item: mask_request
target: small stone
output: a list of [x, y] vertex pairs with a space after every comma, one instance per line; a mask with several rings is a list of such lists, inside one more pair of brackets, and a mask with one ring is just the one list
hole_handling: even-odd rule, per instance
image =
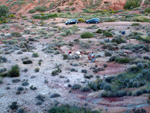
[[45, 97], [43, 95], [39, 94], [36, 98], [41, 101], [45, 101]]
[[23, 91], [25, 89], [22, 87], [18, 87], [18, 91]]
[[56, 93], [53, 94], [49, 97], [51, 98], [55, 98], [60, 97], [60, 94]]
[[18, 108], [17, 102], [13, 102], [9, 107], [13, 110], [19, 109]]
[[22, 86], [28, 86], [30, 84], [26, 81], [22, 83]]
[[82, 69], [81, 72], [83, 73], [87, 73], [87, 70], [86, 69]]
[[22, 108], [18, 108], [17, 111], [17, 113], [25, 113], [25, 110]]
[[42, 105], [43, 103], [44, 102], [40, 101], [35, 104], [37, 105]]
[[20, 79], [13, 79], [12, 81], [13, 83], [17, 83], [20, 82]]

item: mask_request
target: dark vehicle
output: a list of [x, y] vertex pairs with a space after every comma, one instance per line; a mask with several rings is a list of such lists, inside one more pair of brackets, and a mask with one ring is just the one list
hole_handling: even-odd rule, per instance
[[78, 24], [78, 20], [76, 19], [72, 19], [68, 21], [67, 20], [66, 25], [73, 24]]
[[90, 23], [97, 23], [95, 24], [100, 23], [100, 19], [98, 18], [93, 18], [89, 20], [85, 20], [87, 21], [85, 22], [89, 24]]

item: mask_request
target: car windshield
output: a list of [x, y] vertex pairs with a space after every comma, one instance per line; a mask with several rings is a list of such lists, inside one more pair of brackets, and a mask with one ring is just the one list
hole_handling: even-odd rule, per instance
[[100, 20], [98, 18], [94, 18], [94, 20]]
[[69, 23], [71, 21], [77, 21], [75, 19], [71, 19], [70, 21], [69, 19]]
[[91, 18], [93, 19], [89, 19], [92, 20], [99, 20], [96, 18]]

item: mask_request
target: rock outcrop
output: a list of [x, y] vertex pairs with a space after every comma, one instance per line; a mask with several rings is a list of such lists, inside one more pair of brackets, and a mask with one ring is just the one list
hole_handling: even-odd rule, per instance
[[103, 0], [102, 5], [101, 3], [101, 8], [104, 9], [110, 9], [119, 10], [123, 10], [126, 3], [126, 0]]

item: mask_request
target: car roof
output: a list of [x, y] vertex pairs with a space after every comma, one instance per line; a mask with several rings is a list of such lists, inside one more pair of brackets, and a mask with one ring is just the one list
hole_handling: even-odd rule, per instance
[[94, 19], [100, 19], [98, 18], [91, 18]]

